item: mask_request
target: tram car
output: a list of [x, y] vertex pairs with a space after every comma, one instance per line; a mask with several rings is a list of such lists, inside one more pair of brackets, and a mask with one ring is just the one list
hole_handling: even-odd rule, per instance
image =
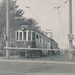
[[[36, 56], [49, 55], [50, 53], [51, 52], [47, 50], [47, 49], [58, 49], [58, 43], [52, 39], [47, 37], [47, 36], [40, 32], [39, 32], [36, 30], [29, 28], [28, 29], [28, 25], [22, 25], [19, 29], [15, 31], [16, 37], [16, 47], [19, 48], [19, 47], [22, 48], [37, 48], [41, 49], [42, 47], [42, 49], [43, 50], [32, 50], [27, 50], [27, 56]], [[25, 57], [25, 50], [18, 50], [19, 55], [23, 57], [24, 55]], [[53, 54], [57, 54], [56, 53], [55, 51], [51, 51], [53, 56]], [[44, 50], [43, 49], [46, 49], [46, 50]]]

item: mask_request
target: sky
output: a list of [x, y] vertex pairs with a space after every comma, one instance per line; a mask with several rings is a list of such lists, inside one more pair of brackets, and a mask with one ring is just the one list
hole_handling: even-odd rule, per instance
[[[64, 48], [62, 49], [70, 47], [69, 46], [69, 41], [68, 43], [69, 39], [68, 41], [69, 27], [69, 1], [67, 0], [17, 0], [17, 5], [19, 5], [19, 8], [24, 10], [25, 14], [23, 16], [27, 18], [31, 18], [30, 17], [34, 19], [36, 19], [36, 22], [37, 20], [39, 24], [37, 25], [41, 26], [41, 30], [45, 30], [44, 31], [48, 30], [52, 30], [53, 38], [58, 44], [59, 48]], [[75, 36], [75, 32], [74, 34], [75, 30], [75, 0], [72, 0], [72, 25], [73, 33]], [[60, 9], [59, 10], [54, 8], [60, 6]], [[30, 11], [28, 8], [24, 7], [26, 6], [30, 7]], [[75, 43], [74, 44], [75, 40], [73, 40], [74, 45]], [[68, 1], [66, 4], [65, 1]]]
[[[41, 29], [45, 31], [48, 30], [52, 30], [53, 35], [53, 39], [57, 42], [58, 42], [59, 48], [68, 48], [69, 46], [69, 41], [68, 43], [69, 39], [68, 41], [69, 27], [69, 1], [67, 0], [17, 0], [17, 4], [19, 5], [19, 8], [23, 9], [25, 13], [23, 16], [28, 18], [32, 17], [30, 18], [36, 19], [36, 21], [38, 21], [40, 27], [41, 25]], [[75, 30], [75, 0], [72, 0], [72, 25], [73, 33], [75, 36], [75, 32], [74, 34]], [[60, 6], [60, 9], [59, 10], [54, 8]], [[26, 6], [30, 7], [30, 11], [28, 8], [24, 7]], [[65, 1], [68, 1], [66, 4]], [[74, 44], [74, 39], [73, 42]], [[33, 14], [34, 12], [34, 16]]]

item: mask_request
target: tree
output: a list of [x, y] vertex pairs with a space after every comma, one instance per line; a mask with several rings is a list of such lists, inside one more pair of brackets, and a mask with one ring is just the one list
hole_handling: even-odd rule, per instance
[[[21, 20], [23, 23], [24, 20], [23, 15], [24, 13], [22, 9], [18, 9], [18, 7], [20, 6], [16, 5], [16, 1], [10, 0], [9, 3], [9, 21], [10, 19], [9, 24], [9, 30], [10, 34], [9, 32], [9, 38], [10, 36], [13, 40], [15, 36], [14, 32], [15, 33], [14, 31], [19, 27], [20, 27], [21, 23]], [[6, 0], [3, 0], [3, 1], [0, 6], [0, 29], [1, 27], [0, 31], [1, 35], [0, 33], [1, 37], [1, 41], [2, 41], [1, 43], [3, 47], [3, 40], [4, 35], [6, 32], [5, 33], [6, 29]]]
[[[31, 28], [35, 30], [39, 29], [39, 26], [36, 25], [38, 25], [38, 21], [37, 23], [36, 20], [32, 18], [27, 19], [26, 17], [23, 17], [24, 12], [23, 9], [18, 9], [19, 7], [20, 6], [16, 5], [16, 1], [10, 0], [9, 1], [9, 33], [10, 31], [9, 36], [13, 41], [15, 37], [15, 30], [17, 29], [22, 25], [27, 25]], [[1, 38], [1, 39], [3, 43], [3, 39], [5, 32], [6, 34], [5, 30], [6, 32], [6, 0], [3, 0], [3, 1], [0, 7], [0, 26], [1, 30], [0, 28]], [[1, 44], [2, 44], [2, 43], [1, 42]]]
[[32, 18], [28, 18], [30, 19], [25, 19], [25, 25], [28, 25], [29, 28], [35, 30], [39, 29], [41, 27], [38, 26], [38, 22], [34, 19]]
[[[20, 6], [16, 5], [16, 1], [10, 0], [9, 3], [9, 30], [13, 30], [10, 32], [13, 32], [16, 28], [20, 26], [22, 19], [24, 22], [23, 18], [24, 20], [23, 15], [24, 13], [22, 9], [18, 9], [18, 7]], [[1, 8], [0, 17], [0, 26], [3, 26], [1, 28], [3, 31], [3, 28], [6, 28], [6, 0], [4, 0], [4, 1]]]

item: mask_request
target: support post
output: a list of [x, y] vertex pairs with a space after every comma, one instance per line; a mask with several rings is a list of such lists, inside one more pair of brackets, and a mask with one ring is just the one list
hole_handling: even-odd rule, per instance
[[[49, 44], [49, 49], [51, 49], [51, 45], [51, 41]], [[49, 55], [50, 53], [50, 60], [51, 58], [51, 50], [50, 51]]]
[[49, 54], [51, 59], [51, 50], [49, 51], [50, 53]]
[[[71, 36], [72, 32], [72, 0], [69, 0], [69, 33]], [[72, 48], [72, 43], [73, 45], [72, 39], [69, 39], [69, 48], [70, 50], [69, 55], [69, 59], [72, 60], [73, 58], [73, 54], [71, 50]]]
[[[6, 34], [7, 38], [6, 43], [6, 47], [9, 47], [9, 38], [8, 40], [9, 36], [9, 0], [5, 0], [7, 1], [6, 8], [7, 8], [6, 13]], [[9, 51], [10, 50], [6, 49], [6, 58], [9, 58], [10, 53], [9, 55]]]
[[4, 47], [3, 49], [3, 60], [4, 58]]
[[25, 60], [27, 56], [27, 50], [25, 50]]

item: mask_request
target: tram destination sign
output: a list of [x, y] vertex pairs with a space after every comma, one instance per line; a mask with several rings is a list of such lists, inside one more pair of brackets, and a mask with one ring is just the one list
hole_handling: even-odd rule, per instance
[[68, 39], [70, 40], [74, 40], [74, 35], [72, 34], [68, 34]]

